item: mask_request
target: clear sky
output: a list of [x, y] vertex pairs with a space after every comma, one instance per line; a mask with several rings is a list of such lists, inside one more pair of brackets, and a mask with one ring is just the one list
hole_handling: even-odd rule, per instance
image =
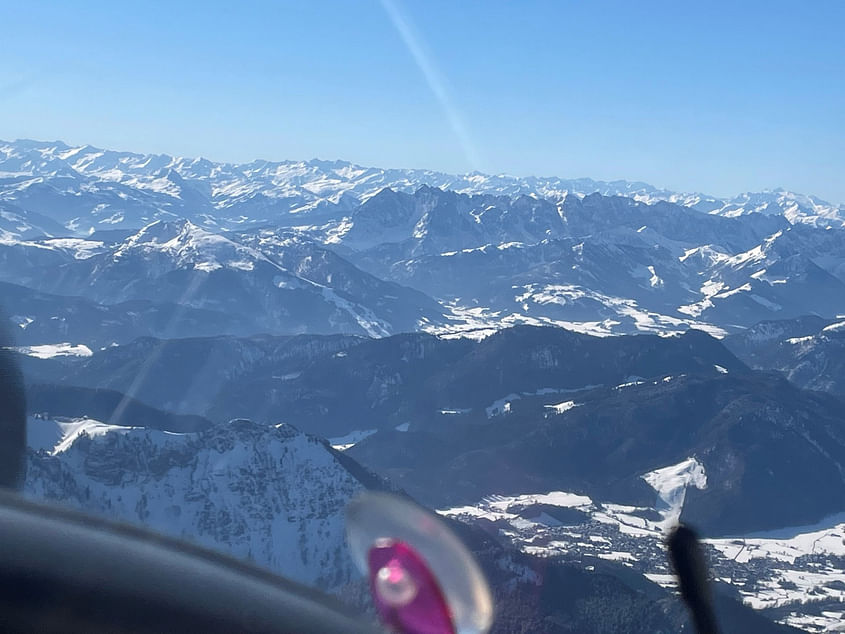
[[215, 2], [53, 2], [0, 0], [0, 138], [54, 139], [143, 152], [162, 152], [221, 160], [341, 158], [368, 165], [612, 179], [642, 180], [674, 189], [725, 195], [780, 186], [845, 203], [845, 0], [650, 1], [646, 0], [331, 0]]

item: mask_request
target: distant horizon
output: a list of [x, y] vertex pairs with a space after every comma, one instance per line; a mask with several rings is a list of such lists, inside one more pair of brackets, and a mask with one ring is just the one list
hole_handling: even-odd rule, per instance
[[356, 167], [370, 169], [412, 171], [421, 171], [459, 177], [476, 174], [487, 176], [520, 179], [534, 178], [543, 179], [558, 179], [566, 181], [588, 180], [598, 184], [624, 183], [651, 187], [658, 191], [675, 194], [699, 195], [721, 200], [731, 200], [745, 194], [770, 193], [780, 192], [813, 197], [820, 201], [834, 206], [845, 207], [845, 201], [828, 200], [814, 192], [799, 191], [781, 186], [752, 190], [746, 190], [725, 196], [716, 195], [706, 191], [677, 189], [669, 186], [658, 185], [639, 179], [617, 178], [606, 179], [589, 176], [564, 176], [557, 174], [518, 174], [506, 172], [487, 172], [479, 170], [464, 172], [453, 172], [424, 167], [391, 166], [367, 164], [344, 158], [329, 158], [313, 157], [304, 159], [298, 158], [272, 158], [258, 157], [245, 161], [237, 161], [221, 160], [210, 156], [181, 154], [164, 151], [140, 152], [135, 150], [114, 148], [91, 143], [72, 143], [62, 139], [46, 139], [20, 138], [9, 140], [0, 138], [0, 143], [29, 143], [46, 144], [59, 143], [71, 148], [89, 147], [99, 150], [133, 154], [142, 156], [149, 155], [164, 156], [174, 159], [208, 160], [215, 163], [239, 166], [258, 161], [270, 163], [301, 163], [306, 164], [312, 162], [343, 163]]
[[740, 3], [718, 0], [704, 4], [602, 0], [588, 3], [536, 0], [457, 3], [446, 0], [364, 0], [262, 1], [240, 6], [218, 0], [172, 3], [155, 0], [136, 6], [97, 0], [63, 3], [31, 0], [4, 15], [4, 63], [0, 69], [0, 137], [81, 139], [103, 147], [128, 147], [138, 152], [213, 157], [237, 164], [261, 156], [339, 156], [361, 165], [421, 166], [442, 173], [583, 174], [606, 183], [623, 178], [681, 192], [703, 192], [721, 198], [779, 187], [845, 203], [845, 48], [840, 44], [845, 4], [839, 0], [749, 0]]

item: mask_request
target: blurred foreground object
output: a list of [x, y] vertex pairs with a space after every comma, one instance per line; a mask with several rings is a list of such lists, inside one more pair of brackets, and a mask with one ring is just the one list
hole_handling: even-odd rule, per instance
[[367, 492], [352, 501], [347, 510], [347, 539], [353, 559], [361, 571], [368, 576], [374, 603], [381, 619], [386, 625], [403, 634], [483, 634], [490, 629], [493, 619], [493, 600], [483, 574], [469, 551], [440, 518], [406, 499], [385, 493]]
[[719, 630], [716, 620], [712, 596], [703, 552], [696, 533], [689, 526], [677, 525], [668, 536], [667, 543], [671, 564], [678, 578], [680, 592], [692, 615], [698, 634], [718, 634]]

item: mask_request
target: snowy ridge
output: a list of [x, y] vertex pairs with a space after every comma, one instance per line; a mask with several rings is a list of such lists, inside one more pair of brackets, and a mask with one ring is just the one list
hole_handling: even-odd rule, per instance
[[656, 507], [664, 518], [664, 527], [669, 528], [678, 522], [682, 511], [687, 488], [692, 485], [699, 489], [707, 489], [707, 479], [704, 466], [694, 458], [689, 458], [677, 464], [668, 466], [645, 474], [641, 477], [657, 492], [658, 498]]
[[[105, 150], [89, 146], [70, 147], [62, 142], [0, 141], [0, 201], [26, 198], [29, 190], [55, 183], [70, 193], [82, 192], [94, 182], [102, 207], [94, 209], [96, 224], [118, 226], [132, 222], [134, 213], [119, 204], [120, 197], [131, 203], [150, 204], [159, 210], [143, 216], [147, 221], [173, 214], [207, 219], [207, 223], [232, 225], [270, 220], [269, 209], [301, 216], [327, 208], [348, 210], [386, 188], [410, 193], [425, 185], [467, 194], [494, 194], [515, 198], [523, 196], [560, 200], [570, 194], [582, 196], [596, 192], [608, 196], [624, 196], [650, 204], [662, 201], [679, 204], [707, 213], [733, 217], [754, 213], [781, 215], [790, 222], [824, 226], [844, 226], [845, 209], [814, 197], [779, 190], [743, 194], [727, 199], [698, 194], [684, 194], [660, 189], [644, 183], [623, 181], [604, 182], [587, 179], [564, 179], [556, 177], [520, 177], [474, 173], [456, 175], [427, 170], [406, 170], [365, 167], [342, 161], [255, 161], [243, 164], [220, 163], [201, 158], [187, 158]], [[82, 231], [93, 225], [81, 215], [71, 218]], [[194, 206], [192, 214], [182, 212]]]
[[27, 421], [27, 446], [36, 451], [42, 451], [49, 455], [56, 455], [68, 450], [78, 437], [83, 435], [94, 437], [109, 433], [125, 433], [137, 428], [112, 425], [88, 418], [56, 420], [30, 416]]
[[[40, 359], [47, 359], [65, 356], [90, 357], [94, 354], [89, 347], [83, 344], [73, 344], [65, 342], [65, 343], [39, 345], [31, 346], [22, 346], [11, 348], [15, 351], [25, 355]], [[26, 318], [29, 322], [24, 321], [21, 327], [24, 328], [33, 320]]]
[[355, 430], [343, 436], [331, 438], [327, 439], [333, 448], [339, 451], [345, 451], [366, 438], [374, 434], [379, 430], [376, 429], [371, 429], [367, 430]]
[[254, 562], [296, 580], [328, 589], [338, 588], [356, 575], [344, 545], [343, 512], [349, 499], [364, 488], [361, 482], [346, 469], [324, 443], [285, 424], [267, 428], [241, 419], [197, 434], [175, 434], [139, 428], [120, 428], [89, 420], [59, 421], [30, 420], [30, 429], [42, 427], [42, 434], [30, 435], [40, 452], [30, 454], [25, 491], [32, 498], [52, 500], [90, 512], [145, 526], [176, 537], [189, 539]]

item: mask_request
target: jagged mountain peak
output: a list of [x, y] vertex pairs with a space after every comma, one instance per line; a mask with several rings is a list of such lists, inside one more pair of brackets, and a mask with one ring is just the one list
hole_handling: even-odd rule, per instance
[[31, 425], [60, 425], [68, 433], [60, 438], [53, 449], [30, 453], [25, 490], [27, 494], [148, 527], [176, 537], [186, 538], [254, 562], [296, 580], [327, 589], [335, 589], [357, 576], [344, 546], [344, 508], [351, 498], [366, 487], [359, 477], [371, 484], [381, 481], [348, 458], [342, 458], [322, 440], [303, 433], [290, 424], [260, 425], [245, 419], [237, 419], [195, 434], [176, 434], [140, 428], [115, 427], [92, 421], [31, 421]]
[[228, 237], [205, 229], [186, 219], [172, 221], [154, 221], [126, 240], [117, 249], [114, 254], [114, 259], [121, 259], [134, 254], [149, 255], [151, 251], [165, 254], [173, 258], [177, 266], [190, 266], [197, 270], [209, 272], [225, 267], [251, 271], [258, 261], [267, 261], [263, 254]]
[[[160, 271], [204, 271], [218, 278], [238, 269], [277, 267], [269, 282], [292, 290], [314, 281], [313, 293], [329, 287], [348, 292], [351, 269], [333, 270], [339, 261], [328, 249], [373, 277], [359, 277], [370, 291], [382, 281], [408, 286], [438, 299], [454, 318], [448, 331], [476, 332], [518, 323], [551, 324], [604, 334], [638, 331], [679, 331], [691, 326], [724, 333], [765, 319], [795, 316], [800, 310], [829, 315], [844, 311], [845, 233], [832, 224], [812, 224], [806, 214], [832, 219], [813, 200], [784, 192], [764, 192], [728, 209], [726, 200], [683, 195], [642, 188], [634, 183], [474, 175], [455, 176], [422, 170], [388, 170], [331, 162], [254, 162], [244, 166], [199, 159], [70, 148], [62, 151], [2, 145], [0, 171], [13, 175], [0, 181], [0, 200], [28, 213], [52, 216], [77, 236], [101, 228], [141, 231], [118, 251], [118, 260], [131, 253], [153, 260]], [[10, 240], [38, 231], [60, 236], [44, 224], [11, 212], [0, 227]], [[746, 211], [759, 202], [805, 206], [793, 216]], [[166, 239], [165, 227], [182, 217], [192, 224]], [[289, 229], [289, 236], [270, 240], [258, 227]], [[355, 323], [391, 322], [356, 309]], [[383, 285], [379, 305], [395, 302], [396, 293]], [[77, 180], [54, 176], [61, 169], [80, 169]], [[356, 299], [349, 293], [330, 297], [337, 306]], [[133, 293], [118, 298], [138, 298], [132, 284], [113, 280]], [[307, 237], [311, 246], [297, 239], [295, 256], [290, 254], [295, 234]], [[414, 319], [414, 327], [440, 328]], [[396, 332], [379, 327], [366, 332]]]
[[[349, 195], [359, 204], [386, 186], [413, 193], [423, 186], [443, 188], [463, 193], [503, 195], [513, 197], [525, 194], [558, 201], [572, 192], [582, 196], [595, 192], [632, 197], [642, 202], [670, 201], [709, 213], [731, 216], [758, 213], [780, 213], [791, 222], [840, 227], [844, 225], [843, 209], [818, 198], [779, 190], [721, 198], [699, 194], [684, 194], [661, 189], [640, 182], [618, 181], [605, 182], [588, 179], [564, 179], [556, 177], [520, 177], [472, 173], [456, 175], [427, 170], [386, 169], [360, 166], [346, 161], [256, 161], [239, 165], [200, 158], [174, 158], [164, 154], [141, 154], [108, 150], [87, 146], [72, 147], [60, 142], [19, 141], [0, 143], [0, 171], [48, 176], [61, 161], [88, 177], [127, 184], [146, 193], [162, 189], [153, 182], [155, 171], [169, 166], [187, 180], [209, 184], [210, 202], [222, 221], [239, 218], [238, 210], [248, 210], [255, 221], [267, 220], [267, 204], [298, 213], [327, 209], [326, 205], [349, 205]], [[172, 191], [169, 196], [178, 200], [181, 192]]]

